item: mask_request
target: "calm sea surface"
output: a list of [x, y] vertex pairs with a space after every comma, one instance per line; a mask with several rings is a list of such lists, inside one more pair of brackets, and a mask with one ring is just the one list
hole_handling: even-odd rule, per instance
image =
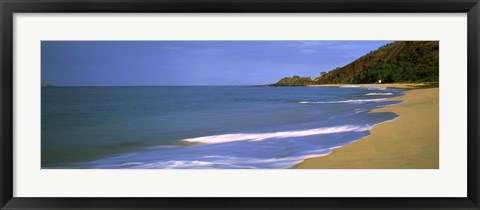
[[266, 87], [226, 86], [198, 87], [187, 86], [183, 87], [42, 87], [42, 143], [42, 168], [290, 168], [307, 157], [329, 154], [331, 149], [348, 144], [369, 134], [369, 129], [376, 124], [399, 117], [394, 113], [367, 113], [372, 109], [401, 102], [384, 100], [404, 94], [400, 90], [391, 88], [347, 86], [341, 87]]

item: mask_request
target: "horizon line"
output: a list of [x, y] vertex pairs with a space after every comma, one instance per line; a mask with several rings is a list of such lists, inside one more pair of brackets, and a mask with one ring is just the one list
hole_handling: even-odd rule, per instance
[[269, 86], [273, 84], [261, 84], [259, 85], [58, 85], [40, 86], [43, 87], [215, 87], [228, 86], [233, 87], [231, 86], [243, 87], [262, 86]]

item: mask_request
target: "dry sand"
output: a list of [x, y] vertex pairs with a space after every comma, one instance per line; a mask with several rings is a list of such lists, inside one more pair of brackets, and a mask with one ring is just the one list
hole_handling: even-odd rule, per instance
[[[309, 158], [298, 164], [297, 168], [303, 169], [307, 168], [312, 169], [439, 169], [439, 88], [422, 88], [406, 90], [404, 96], [393, 98], [391, 100], [405, 100], [402, 103], [373, 110], [372, 112], [394, 112], [400, 116], [395, 120], [380, 124], [371, 129], [371, 134], [357, 141], [340, 148], [334, 149], [330, 155], [318, 157]], [[397, 87], [406, 84], [399, 84]], [[391, 85], [383, 85], [385, 86], [392, 87]]]

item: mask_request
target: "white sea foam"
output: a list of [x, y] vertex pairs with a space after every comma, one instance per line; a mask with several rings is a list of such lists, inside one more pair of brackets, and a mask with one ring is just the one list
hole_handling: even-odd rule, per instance
[[213, 162], [201, 161], [168, 161], [164, 163], [164, 167], [167, 168], [189, 168], [202, 167], [206, 167], [211, 166], [218, 163]]
[[389, 92], [385, 93], [378, 93], [374, 92], [376, 93], [369, 93], [365, 95], [391, 95], [394, 93], [387, 93]]
[[[318, 152], [314, 150], [307, 153], [309, 154], [303, 155], [279, 158], [270, 158], [266, 159], [256, 158], [232, 157], [228, 156], [220, 156], [216, 159], [208, 161], [188, 160], [182, 160], [160, 161], [150, 163], [142, 165], [133, 166], [130, 168], [145, 169], [161, 168], [164, 169], [212, 169], [217, 168], [240, 169], [247, 169], [270, 168], [290, 168], [294, 166], [306, 158], [328, 155], [331, 151], [325, 152], [325, 150]], [[315, 154], [320, 153], [322, 154]]]
[[264, 133], [248, 133], [226, 134], [209, 136], [192, 138], [185, 139], [182, 141], [210, 144], [230, 142], [239, 141], [260, 141], [268, 139], [288, 138], [297, 137], [325, 134], [346, 132], [355, 131], [366, 131], [370, 129], [370, 126], [359, 126], [345, 125], [347, 126], [330, 127], [318, 128], [314, 129], [291, 131], [276, 132]]
[[367, 86], [366, 88], [369, 90], [386, 90], [387, 88], [388, 87], [374, 86]]
[[388, 87], [376, 86], [367, 86], [351, 85], [343, 85], [338, 87], [343, 88], [365, 88], [369, 90], [386, 90], [387, 88]]
[[221, 159], [217, 159], [219, 160], [209, 161], [186, 160], [159, 161], [133, 167], [133, 168], [148, 169], [160, 168], [165, 169], [210, 169], [219, 167], [224, 168], [228, 168], [232, 169], [236, 168], [251, 169], [257, 168], [253, 166], [242, 165], [242, 161], [224, 161]]
[[377, 99], [358, 99], [352, 100], [334, 101], [302, 101], [298, 103], [305, 104], [322, 104], [339, 103], [361, 103], [365, 102], [380, 101], [387, 99], [385, 98], [381, 98]]
[[353, 85], [343, 85], [338, 87], [343, 88], [359, 88], [363, 86]]

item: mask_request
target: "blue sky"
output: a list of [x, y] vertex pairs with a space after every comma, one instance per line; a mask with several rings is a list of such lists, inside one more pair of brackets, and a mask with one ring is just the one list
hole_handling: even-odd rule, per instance
[[42, 55], [41, 62], [42, 82], [48, 82], [58, 86], [119, 86], [182, 85], [254, 85], [275, 83], [281, 78], [294, 75], [316, 77], [323, 71], [328, 71], [345, 65], [365, 54], [392, 41], [42, 41], [41, 45]]

